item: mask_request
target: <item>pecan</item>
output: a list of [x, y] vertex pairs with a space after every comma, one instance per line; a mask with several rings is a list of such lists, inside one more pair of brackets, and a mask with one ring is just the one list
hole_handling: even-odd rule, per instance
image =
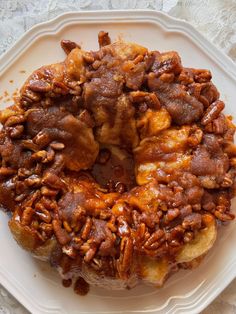
[[81, 250], [83, 254], [87, 254], [85, 253], [89, 251], [88, 250], [90, 249], [90, 247], [89, 243], [86, 242], [84, 243], [80, 246], [80, 250]]
[[87, 263], [91, 261], [94, 257], [96, 253], [97, 249], [94, 245], [93, 247], [90, 247], [88, 251], [86, 253], [84, 257], [85, 262], [87, 262]]
[[99, 215], [100, 219], [105, 220], [110, 218], [112, 214], [111, 213], [109, 210], [101, 210]]
[[179, 80], [177, 81], [184, 85], [188, 85], [194, 82], [193, 78], [193, 74], [191, 70], [187, 68], [183, 68], [179, 75], [177, 80]]
[[189, 231], [188, 231], [184, 233], [184, 240], [183, 238], [184, 242], [184, 243], [188, 243], [189, 242], [193, 239], [194, 235], [193, 232]]
[[201, 143], [203, 135], [203, 131], [199, 128], [195, 127], [197, 128], [193, 128], [192, 132], [193, 132], [188, 138], [188, 144], [193, 147], [194, 147]]
[[53, 160], [55, 156], [55, 152], [50, 146], [47, 150], [47, 152], [46, 156], [42, 161], [42, 163], [47, 163], [53, 161]]
[[218, 205], [216, 206], [216, 210], [222, 213], [226, 212], [227, 208], [227, 206], [226, 206], [222, 204], [223, 205]]
[[49, 211], [42, 207], [41, 207], [39, 212], [39, 208], [38, 210], [39, 206], [34, 207], [36, 208], [35, 214], [43, 221], [47, 223], [50, 223], [52, 218], [51, 219], [51, 215]]
[[41, 191], [37, 190], [32, 194], [31, 193], [25, 201], [24, 199], [24, 202], [22, 204], [23, 207], [33, 207], [33, 205], [40, 196], [40, 192]]
[[51, 87], [49, 83], [45, 81], [41, 80], [37, 79], [39, 80], [35, 79], [37, 80], [30, 80], [29, 85], [28, 84], [29, 89], [33, 91], [34, 92], [49, 92], [51, 89]]
[[65, 229], [68, 233], [71, 233], [72, 231], [72, 229], [67, 221], [63, 221], [63, 225]]
[[158, 248], [165, 240], [164, 236], [165, 234], [163, 230], [160, 229], [156, 231], [149, 237], [149, 239], [145, 242], [144, 247], [149, 250], [154, 250]]
[[117, 265], [118, 272], [120, 273], [121, 278], [125, 278], [127, 276], [127, 272], [128, 272], [132, 264], [133, 248], [133, 243], [131, 238], [129, 237], [125, 237], [123, 238], [122, 238], [120, 246], [120, 256]]
[[0, 176], [10, 176], [15, 173], [16, 173], [16, 170], [13, 169], [8, 167], [0, 167]]
[[200, 203], [198, 204], [193, 204], [192, 207], [193, 211], [200, 211], [201, 209], [201, 204]]
[[40, 151], [35, 152], [37, 153], [32, 154], [31, 158], [34, 160], [44, 160], [46, 158], [47, 154], [48, 153], [44, 150], [40, 150]]
[[52, 234], [53, 230], [52, 224], [42, 222], [42, 223], [39, 224], [38, 228], [46, 233], [46, 234], [49, 238]]
[[37, 187], [41, 185], [41, 178], [36, 175], [32, 175], [30, 176], [26, 179], [25, 180], [26, 185], [30, 187]]
[[97, 60], [95, 60], [92, 65], [93, 69], [96, 70], [100, 67], [101, 63], [101, 61]]
[[156, 95], [155, 93], [150, 93], [142, 91], [133, 91], [129, 93], [130, 99], [133, 103], [145, 103], [151, 108], [156, 110], [160, 109], [161, 106], [159, 100]]
[[66, 231], [66, 230], [61, 227], [61, 224], [59, 220], [53, 220], [52, 223], [53, 229], [56, 237], [58, 241], [61, 245], [65, 245], [70, 242], [71, 238], [70, 237]]
[[73, 237], [73, 247], [78, 250], [79, 250], [81, 246], [83, 243], [83, 241], [78, 237]]
[[7, 129], [9, 133], [9, 136], [14, 139], [19, 138], [22, 134], [24, 130], [24, 126], [22, 125], [17, 125], [13, 127]]
[[26, 119], [24, 115], [13, 115], [15, 116], [10, 116], [5, 123], [5, 126], [8, 127], [25, 122]]
[[225, 105], [223, 101], [217, 100], [208, 107], [201, 121], [202, 126], [203, 125], [206, 125], [211, 122], [219, 116], [220, 112], [224, 109]]
[[233, 185], [233, 182], [232, 177], [230, 173], [226, 173], [226, 175], [225, 175], [221, 184], [221, 185], [223, 188], [227, 188]]
[[144, 57], [143, 55], [139, 55], [136, 57], [135, 58], [133, 61], [134, 64], [137, 64], [143, 61]]
[[17, 202], [20, 202], [24, 200], [27, 196], [27, 193], [22, 193], [18, 195], [13, 199]]
[[49, 133], [48, 135], [45, 131], [41, 131], [33, 138], [33, 142], [39, 146], [41, 148], [47, 146], [51, 141], [51, 137], [50, 139]]
[[22, 140], [21, 144], [23, 148], [25, 148], [33, 151], [34, 152], [38, 152], [39, 150], [39, 146], [32, 142], [32, 140]]
[[23, 102], [24, 105], [27, 105], [28, 103], [39, 102], [41, 98], [42, 97], [38, 94], [28, 89], [23, 93], [23, 94], [21, 98]]
[[210, 81], [212, 77], [211, 72], [209, 70], [201, 69], [195, 69], [193, 70], [194, 76], [194, 80], [199, 83], [205, 83]]
[[198, 99], [204, 106], [204, 108], [208, 108], [210, 104], [208, 100], [205, 96], [201, 95], [200, 95]]
[[172, 208], [174, 209], [170, 209], [167, 211], [166, 218], [168, 221], [171, 221], [178, 217], [180, 214], [180, 210], [177, 208]]
[[180, 209], [180, 213], [182, 219], [183, 218], [191, 214], [192, 212], [192, 206], [190, 205], [186, 205], [184, 206]]
[[69, 40], [61, 40], [61, 46], [64, 51], [67, 55], [74, 49], [76, 48], [80, 48], [80, 46], [74, 42]]
[[87, 217], [85, 225], [82, 231], [81, 238], [85, 240], [87, 239], [91, 230], [92, 226], [92, 219], [89, 217]]
[[44, 174], [42, 181], [42, 183], [49, 187], [49, 188], [58, 189], [62, 189], [62, 190], [66, 188], [66, 185], [64, 181], [58, 177], [55, 173], [48, 171]]
[[22, 214], [21, 220], [21, 224], [25, 226], [31, 225], [30, 224], [32, 221], [33, 216], [34, 212], [34, 210], [30, 207], [26, 207]]
[[48, 198], [44, 197], [42, 197], [40, 201], [41, 205], [45, 207], [46, 209], [50, 211], [54, 209], [56, 207], [54, 206], [55, 202], [54, 201]]
[[19, 168], [17, 174], [19, 178], [25, 178], [30, 176], [31, 174], [32, 176], [32, 171], [29, 170], [25, 168]]
[[202, 222], [202, 218], [201, 214], [196, 213], [192, 213], [184, 218], [182, 225], [184, 229], [192, 229], [190, 230], [200, 229]]
[[234, 219], [235, 217], [235, 215], [229, 212], [227, 212], [223, 213], [217, 210], [214, 213], [214, 214], [216, 217], [217, 218], [222, 221], [224, 222], [225, 221], [229, 221]]
[[[164, 73], [160, 75], [160, 80], [161, 80], [166, 83], [171, 83], [173, 82], [175, 77], [174, 73]], [[185, 86], [183, 85], [182, 85], [183, 87]]]
[[102, 47], [110, 44], [111, 42], [110, 38], [108, 34], [108, 32], [100, 31], [98, 35], [98, 39], [99, 47]]
[[144, 223], [141, 223], [139, 226], [137, 231], [139, 235], [140, 239], [144, 238], [146, 231], [146, 227]]
[[55, 150], [61, 150], [65, 148], [65, 145], [63, 143], [57, 142], [52, 142], [51, 144], [50, 142], [50, 147], [54, 149]]
[[109, 222], [106, 224], [109, 229], [113, 232], [115, 232], [113, 233], [117, 232], [117, 227], [111, 222]]
[[48, 188], [47, 186], [43, 186], [41, 189], [41, 194], [45, 196], [52, 197], [56, 196], [58, 194], [58, 190]]
[[161, 108], [161, 105], [159, 99], [158, 99], [156, 94], [154, 93], [149, 93], [148, 98], [146, 100], [150, 108], [153, 109], [157, 110]]
[[218, 118], [213, 120], [212, 122], [213, 132], [216, 134], [222, 134], [227, 130], [225, 118], [223, 114], [220, 114]]
[[55, 81], [53, 83], [53, 92], [56, 93], [60, 94], [65, 95], [69, 93], [69, 89], [63, 82]]

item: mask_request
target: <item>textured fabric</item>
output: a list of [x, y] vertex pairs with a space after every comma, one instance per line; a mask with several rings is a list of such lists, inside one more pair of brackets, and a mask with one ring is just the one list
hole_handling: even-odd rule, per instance
[[[35, 24], [51, 19], [58, 15], [68, 11], [85, 10], [104, 10], [127, 9], [153, 9], [163, 11], [173, 16], [189, 21], [205, 36], [234, 60], [236, 61], [236, 0], [133, 0], [35, 0], [0, 0], [0, 55], [12, 46], [16, 40]], [[236, 279], [203, 313], [206, 314], [231, 314], [236, 313]], [[0, 286], [0, 314], [19, 314], [28, 313], [15, 299], [8, 294], [4, 288]]]

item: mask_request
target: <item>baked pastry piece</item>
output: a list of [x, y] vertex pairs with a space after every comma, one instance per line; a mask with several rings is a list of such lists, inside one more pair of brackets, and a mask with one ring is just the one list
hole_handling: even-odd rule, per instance
[[234, 196], [236, 155], [233, 139], [235, 128], [231, 117], [223, 115], [224, 104], [219, 98], [219, 94], [211, 79], [211, 71], [183, 67], [178, 53], [173, 51], [168, 52], [150, 51], [138, 44], [121, 41], [111, 43], [107, 33], [99, 32], [99, 51], [85, 51], [73, 42], [62, 40], [61, 44], [67, 56], [64, 62], [41, 67], [32, 74], [25, 83], [15, 104], [1, 112], [0, 119], [3, 126], [0, 135], [0, 205], [12, 215], [8, 225], [17, 243], [36, 257], [50, 262], [52, 266], [57, 268], [64, 280], [64, 285], [69, 285], [72, 279], [77, 279], [76, 290], [83, 294], [89, 291], [86, 283], [112, 289], [132, 288], [140, 281], [160, 287], [169, 275], [181, 268], [195, 268], [213, 245], [217, 236], [217, 226], [235, 218], [230, 211], [231, 200]]

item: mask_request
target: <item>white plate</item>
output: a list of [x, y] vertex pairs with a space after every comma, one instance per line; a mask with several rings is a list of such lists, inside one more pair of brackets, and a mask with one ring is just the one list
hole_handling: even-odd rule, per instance
[[[129, 291], [116, 292], [94, 289], [85, 297], [80, 297], [74, 294], [72, 290], [63, 288], [58, 275], [47, 265], [34, 260], [30, 255], [19, 248], [12, 238], [7, 226], [8, 217], [3, 213], [0, 213], [0, 247], [1, 251], [0, 266], [0, 281], [31, 313], [166, 313], [198, 313], [206, 307], [236, 276], [236, 225], [233, 221], [229, 226], [221, 228], [217, 243], [200, 267], [192, 271], [182, 271], [171, 277], [162, 289], [157, 289], [141, 286]], [[46, 23], [36, 26], [23, 36], [12, 49], [3, 56], [0, 61], [0, 75], [1, 79], [0, 96], [7, 90], [11, 95], [16, 88], [21, 86], [24, 81], [33, 70], [42, 65], [62, 60], [65, 56], [60, 46], [60, 39], [70, 39], [82, 44], [85, 49], [97, 49], [97, 34], [99, 30], [108, 30], [113, 40], [121, 35], [128, 40], [134, 41], [151, 49], [166, 50], [177, 50], [182, 58], [183, 64], [187, 66], [203, 68], [209, 68], [213, 74], [213, 80], [221, 92], [221, 97], [226, 103], [227, 112], [233, 114], [235, 106], [236, 67], [232, 61], [218, 50], [188, 24], [155, 11], [109, 11], [104, 12], [84, 12], [68, 13]], [[10, 105], [5, 96], [3, 106]]]

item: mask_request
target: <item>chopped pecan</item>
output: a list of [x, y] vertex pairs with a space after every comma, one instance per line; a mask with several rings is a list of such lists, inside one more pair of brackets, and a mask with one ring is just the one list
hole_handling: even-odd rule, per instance
[[171, 221], [178, 217], [180, 214], [180, 210], [177, 208], [172, 208], [174, 209], [169, 209], [167, 212], [166, 217], [167, 221]]
[[165, 234], [163, 230], [160, 229], [156, 231], [149, 237], [149, 239], [145, 242], [144, 247], [149, 250], [154, 250], [158, 248], [165, 240]]
[[76, 48], [80, 48], [80, 46], [74, 42], [69, 40], [61, 40], [61, 46], [65, 53], [68, 54], [74, 49]]
[[191, 230], [200, 229], [202, 222], [202, 215], [197, 213], [192, 213], [184, 218], [182, 225], [184, 229], [189, 229]]
[[37, 206], [38, 205], [40, 204], [38, 204], [36, 205], [35, 209], [36, 209], [35, 214], [43, 221], [47, 223], [50, 223], [52, 219], [51, 216], [50, 212], [43, 207], [41, 206]]
[[53, 83], [53, 87], [52, 88], [54, 93], [56, 93], [64, 95], [68, 94], [70, 90], [69, 89], [63, 82], [58, 81], [54, 81]]
[[37, 80], [30, 80], [29, 85], [28, 84], [29, 89], [33, 91], [34, 92], [43, 92], [45, 93], [50, 91], [51, 89], [51, 87], [49, 83], [43, 80], [39, 80], [35, 79]]
[[111, 42], [110, 38], [108, 34], [108, 32], [100, 31], [98, 35], [99, 48], [100, 47], [102, 47], [110, 44]]
[[42, 181], [42, 183], [49, 187], [49, 188], [58, 189], [62, 189], [62, 190], [66, 188], [66, 185], [64, 181], [54, 173], [50, 171], [47, 171], [44, 175]]
[[61, 222], [58, 220], [53, 220], [52, 223], [53, 229], [55, 233], [55, 235], [58, 241], [61, 245], [65, 245], [71, 241], [71, 239], [66, 230], [61, 227]]
[[94, 257], [96, 253], [97, 249], [96, 246], [93, 246], [89, 248], [84, 257], [85, 262], [87, 262], [87, 263], [91, 261]]
[[234, 219], [235, 217], [235, 215], [229, 212], [227, 212], [223, 213], [217, 210], [214, 213], [214, 214], [216, 217], [217, 218], [222, 221], [224, 222], [225, 221], [230, 221]]
[[218, 118], [219, 115], [224, 108], [225, 106], [224, 102], [217, 100], [208, 107], [201, 121], [202, 126], [203, 125], [206, 125], [211, 122], [215, 119]]
[[22, 214], [21, 219], [21, 221], [22, 225], [27, 226], [31, 224], [33, 218], [34, 210], [30, 207], [26, 207]]
[[184, 233], [184, 243], [188, 243], [189, 242], [193, 239], [194, 235], [193, 232], [189, 231], [188, 231]]
[[92, 226], [92, 219], [89, 217], [87, 217], [85, 225], [82, 231], [81, 238], [85, 240], [87, 239], [91, 230]]

